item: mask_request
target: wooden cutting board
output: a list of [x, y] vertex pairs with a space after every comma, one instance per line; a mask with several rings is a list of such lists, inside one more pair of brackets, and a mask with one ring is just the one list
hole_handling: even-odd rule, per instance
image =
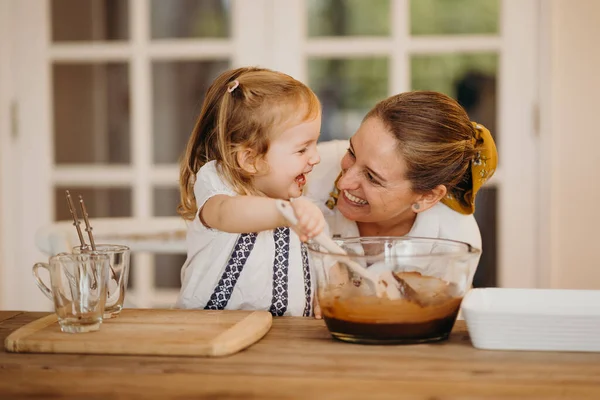
[[9, 335], [5, 341], [5, 349], [10, 352], [105, 354], [179, 356], [223, 356], [235, 353], [257, 342], [269, 331], [272, 323], [272, 315], [266, 311], [237, 311], [126, 309], [116, 318], [105, 320], [102, 324], [99, 331], [79, 334], [65, 333], [61, 331], [55, 314], [40, 318], [20, 328]]

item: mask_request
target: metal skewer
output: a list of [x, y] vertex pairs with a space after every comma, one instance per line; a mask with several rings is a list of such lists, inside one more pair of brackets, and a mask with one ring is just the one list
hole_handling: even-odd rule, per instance
[[[82, 196], [79, 194], [79, 201], [81, 210], [86, 227], [85, 229], [88, 234], [91, 246], [92, 252], [97, 250], [94, 239], [92, 231], [94, 231], [89, 221], [89, 216]], [[109, 263], [111, 278], [112, 279], [118, 282], [116, 274], [111, 263]], [[107, 287], [108, 295], [110, 298], [110, 292]]]
[[[82, 251], [88, 249], [88, 245], [85, 242], [82, 231], [81, 232], [80, 222], [77, 215], [77, 212], [73, 203], [69, 190], [66, 190], [66, 197], [70, 212], [74, 221], [73, 224], [76, 228], [80, 243]], [[87, 221], [87, 216], [86, 219]]]
[[82, 213], [83, 217], [86, 227], [85, 229], [88, 234], [92, 250], [96, 252], [96, 247], [92, 232], [93, 230], [89, 222], [88, 215], [85, 205], [84, 201], [81, 195], [79, 195], [79, 200]]
[[[66, 197], [70, 212], [74, 221], [73, 224], [76, 228], [80, 243], [80, 249], [82, 253], [83, 253], [89, 249], [89, 247], [86, 243], [80, 226], [80, 222], [71, 196], [69, 190], [65, 190]], [[95, 277], [93, 277], [93, 282], [90, 288], [94, 289], [97, 287], [97, 283]], [[70, 273], [67, 274], [67, 278], [75, 279]], [[84, 274], [86, 271], [84, 269]]]

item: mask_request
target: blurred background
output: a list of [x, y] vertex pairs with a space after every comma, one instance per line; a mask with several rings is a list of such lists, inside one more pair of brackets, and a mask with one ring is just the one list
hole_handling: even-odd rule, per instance
[[[458, 100], [474, 120], [487, 126], [495, 136], [500, 156], [499, 170], [477, 198], [476, 216], [483, 235], [483, 256], [474, 281], [474, 286], [600, 288], [600, 274], [594, 264], [592, 237], [600, 220], [596, 209], [600, 196], [594, 150], [599, 143], [594, 116], [599, 111], [600, 71], [600, 2], [591, 0], [248, 0], [0, 0], [0, 309], [44, 309], [50, 306], [34, 286], [30, 266], [49, 257], [35, 238], [40, 228], [71, 217], [64, 199], [64, 189], [83, 195], [92, 220], [117, 217], [131, 218], [130, 224], [175, 220], [178, 201], [178, 163], [209, 84], [222, 70], [247, 64], [277, 69], [307, 83], [318, 95], [324, 108], [321, 141], [350, 138], [364, 115], [378, 101], [398, 92], [423, 89], [443, 92]], [[184, 261], [180, 231], [166, 232], [169, 239], [179, 238], [179, 244], [140, 250], [133, 255], [130, 285], [132, 304], [142, 307], [170, 307], [178, 291], [180, 268]]]

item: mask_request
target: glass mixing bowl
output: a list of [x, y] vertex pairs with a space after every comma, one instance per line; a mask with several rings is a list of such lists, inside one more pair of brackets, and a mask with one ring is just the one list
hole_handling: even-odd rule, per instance
[[[471, 286], [481, 251], [466, 243], [442, 239], [403, 237], [360, 237], [360, 238], [333, 239], [349, 255], [340, 255], [329, 253], [317, 243], [309, 243], [309, 253], [317, 274], [318, 284], [317, 294], [323, 317], [329, 331], [336, 339], [359, 343], [420, 343], [447, 339], [455, 322], [463, 296]], [[400, 293], [400, 298], [393, 299], [376, 294], [375, 285], [356, 274], [347, 264], [349, 259], [376, 273], [391, 272]]]

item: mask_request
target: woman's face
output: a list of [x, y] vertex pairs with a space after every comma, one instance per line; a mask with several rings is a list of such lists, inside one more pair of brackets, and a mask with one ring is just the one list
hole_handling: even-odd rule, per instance
[[343, 174], [337, 184], [340, 193], [337, 204], [339, 211], [348, 219], [359, 222], [388, 223], [392, 224], [414, 216], [411, 206], [421, 198], [411, 190], [411, 183], [405, 179], [406, 167], [404, 160], [398, 150], [398, 143], [380, 119], [374, 117], [365, 120], [356, 133], [350, 140], [350, 147], [341, 162]]

